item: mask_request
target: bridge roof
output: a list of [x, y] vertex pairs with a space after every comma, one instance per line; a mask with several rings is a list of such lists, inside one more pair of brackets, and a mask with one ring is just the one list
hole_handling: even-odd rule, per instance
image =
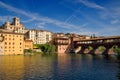
[[95, 38], [85, 39], [73, 40], [76, 41], [90, 41], [101, 40], [114, 39], [120, 39], [120, 36], [110, 36], [108, 37], [103, 37]]

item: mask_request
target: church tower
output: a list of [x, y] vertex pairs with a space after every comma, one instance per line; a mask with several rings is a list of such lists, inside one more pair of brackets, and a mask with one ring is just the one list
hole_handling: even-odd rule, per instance
[[13, 25], [18, 26], [20, 25], [20, 19], [16, 17], [14, 18], [13, 19]]

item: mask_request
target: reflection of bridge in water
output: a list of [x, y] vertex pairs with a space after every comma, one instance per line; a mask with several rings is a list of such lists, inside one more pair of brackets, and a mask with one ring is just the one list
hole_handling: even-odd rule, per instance
[[[75, 49], [77, 53], [87, 53], [94, 54], [92, 53], [99, 54], [113, 54], [114, 53], [113, 50], [113, 46], [115, 46], [120, 47], [120, 36], [114, 36], [110, 37], [106, 37], [98, 38], [84, 39], [74, 40], [74, 43], [73, 44]], [[101, 46], [105, 48], [105, 50], [100, 53], [101, 52], [97, 49]], [[90, 50], [88, 50], [89, 47], [93, 48]]]

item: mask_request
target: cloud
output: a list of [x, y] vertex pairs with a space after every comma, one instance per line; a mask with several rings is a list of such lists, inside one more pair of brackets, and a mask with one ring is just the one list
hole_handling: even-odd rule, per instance
[[34, 19], [35, 18], [37, 18], [33, 16], [36, 14], [31, 13], [33, 14], [29, 13], [28, 13], [24, 11], [14, 7], [4, 3], [1, 1], [0, 2], [0, 6], [8, 10], [9, 11], [13, 12], [24, 15], [28, 17], [30, 17]]
[[115, 24], [120, 23], [120, 22], [117, 18], [116, 20], [112, 20], [111, 23], [111, 24]]
[[104, 10], [105, 8], [95, 3], [91, 2], [87, 0], [77, 0], [77, 2], [81, 3], [88, 7], [98, 9]]
[[11, 18], [15, 17], [13, 16], [0, 16], [0, 22], [4, 22], [9, 20], [10, 22]]
[[101, 35], [108, 36], [110, 34], [112, 36], [117, 36], [118, 35], [119, 37], [120, 31], [119, 33], [120, 27], [120, 26], [109, 26], [109, 28], [104, 27], [102, 30], [98, 31], [98, 34]]
[[92, 33], [86, 29], [85, 29], [82, 27], [86, 25], [75, 26], [77, 25], [67, 23], [66, 21], [64, 22], [57, 20], [53, 19], [43, 16], [39, 15], [35, 13], [26, 12], [26, 11], [16, 8], [7, 4], [0, 1], [0, 7], [2, 7], [8, 10], [9, 11], [19, 14], [23, 15], [29, 18], [29, 20], [25, 20], [22, 22], [28, 23], [34, 21], [39, 22], [34, 25], [40, 28], [44, 28], [46, 24], [49, 24], [58, 25], [56, 26], [67, 30], [69, 31], [73, 30], [71, 31], [81, 31], [81, 32], [86, 30], [89, 34], [89, 32]]
[[15, 12], [16, 13], [21, 14], [30, 18], [31, 19], [23, 22], [25, 22], [34, 21], [32, 20], [41, 21], [47, 23], [55, 24], [56, 25], [62, 28], [71, 29], [71, 28], [74, 29], [72, 28], [76, 29], [78, 27], [74, 26], [76, 25], [70, 24], [63, 22], [53, 19], [47, 17], [41, 16], [37, 14], [33, 13], [30, 13], [20, 9], [14, 7], [4, 3], [0, 1], [0, 6], [8, 10], [9, 11]]
[[34, 25], [41, 29], [43, 29], [45, 26], [45, 22], [40, 22], [42, 23], [37, 23]]

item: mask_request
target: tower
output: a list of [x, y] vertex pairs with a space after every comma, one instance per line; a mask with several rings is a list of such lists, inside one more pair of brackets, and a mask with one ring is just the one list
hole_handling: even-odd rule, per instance
[[14, 18], [13, 19], [13, 24], [16, 26], [20, 25], [20, 19], [16, 17]]

